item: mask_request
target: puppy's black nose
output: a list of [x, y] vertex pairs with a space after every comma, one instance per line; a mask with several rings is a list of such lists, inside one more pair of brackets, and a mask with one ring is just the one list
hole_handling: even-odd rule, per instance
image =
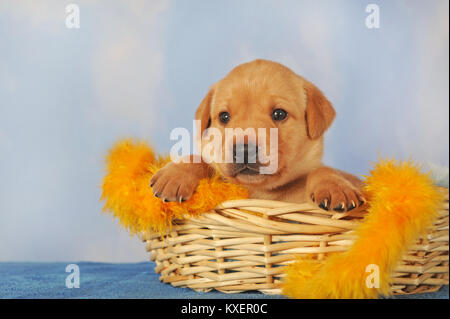
[[252, 163], [256, 163], [256, 159], [258, 152], [258, 146], [252, 143], [250, 144], [237, 144], [233, 145], [233, 158], [235, 163], [242, 163], [247, 164]]

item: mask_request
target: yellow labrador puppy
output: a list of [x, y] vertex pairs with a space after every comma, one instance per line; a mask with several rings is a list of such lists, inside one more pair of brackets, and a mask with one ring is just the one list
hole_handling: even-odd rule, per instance
[[[217, 170], [226, 180], [240, 184], [247, 188], [251, 198], [277, 200], [300, 203], [312, 201], [324, 210], [349, 211], [361, 205], [366, 201], [360, 193], [361, 182], [356, 176], [322, 165], [323, 143], [323, 134], [334, 121], [335, 111], [331, 104], [319, 89], [313, 84], [281, 64], [265, 60], [256, 60], [236, 67], [223, 79], [213, 85], [196, 111], [195, 118], [201, 121], [201, 132], [203, 140], [207, 139], [208, 131], [222, 132], [221, 154], [231, 154], [231, 161], [204, 160], [193, 155], [189, 157], [190, 163], [169, 163], [153, 176], [150, 183], [156, 196], [166, 201], [185, 201], [192, 195], [200, 179], [210, 176]], [[268, 138], [270, 129], [277, 129], [277, 167], [268, 174], [261, 174], [261, 168], [267, 168], [269, 164], [261, 161], [258, 155], [270, 153], [273, 149]], [[227, 129], [242, 129], [230, 139], [226, 142]], [[255, 135], [246, 134], [247, 129], [254, 129]], [[263, 132], [265, 141], [258, 141]]]

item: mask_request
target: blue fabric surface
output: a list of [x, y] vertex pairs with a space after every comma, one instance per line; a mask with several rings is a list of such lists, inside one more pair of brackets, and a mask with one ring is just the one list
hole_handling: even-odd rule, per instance
[[[284, 298], [280, 296], [270, 296], [256, 292], [236, 294], [226, 294], [215, 291], [207, 293], [198, 293], [188, 288], [175, 288], [170, 285], [161, 283], [158, 279], [159, 275], [154, 272], [154, 264], [150, 262], [118, 264], [106, 263], [76, 262], [80, 270], [80, 288], [67, 288], [65, 284], [68, 274], [65, 270], [68, 263], [20, 263], [9, 262], [0, 264], [0, 298], [144, 298], [165, 299], [170, 298], [193, 299], [255, 299]], [[448, 286], [444, 286], [440, 291], [434, 293], [394, 297], [400, 299], [449, 299], [449, 293]]]

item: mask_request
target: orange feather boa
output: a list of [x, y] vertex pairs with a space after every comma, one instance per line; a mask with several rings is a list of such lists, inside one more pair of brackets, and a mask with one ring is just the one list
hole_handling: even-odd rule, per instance
[[183, 203], [173, 202], [165, 202], [154, 196], [149, 183], [153, 174], [170, 160], [168, 156], [156, 156], [147, 143], [140, 141], [135, 142], [131, 140], [119, 141], [110, 151], [106, 158], [107, 173], [103, 180], [101, 199], [105, 201], [103, 210], [111, 213], [119, 220], [120, 224], [133, 234], [147, 231], [151, 229], [162, 234], [170, 227], [174, 219], [196, 216], [212, 209], [226, 200], [248, 198], [248, 193], [243, 187], [223, 181], [217, 175], [210, 179], [201, 180], [195, 193], [190, 199]]
[[[410, 162], [399, 162], [393, 161], [381, 161], [366, 179], [364, 190], [368, 196], [370, 205], [367, 215], [356, 231], [356, 241], [348, 251], [330, 256], [322, 261], [311, 258], [303, 258], [287, 267], [287, 276], [283, 288], [283, 294], [293, 298], [310, 298], [314, 299], [335, 298], [355, 299], [376, 298], [380, 295], [390, 295], [391, 274], [409, 248], [418, 237], [424, 234], [432, 225], [442, 204], [443, 196], [433, 184], [431, 178]], [[374, 269], [374, 264], [379, 272], [378, 287], [366, 282]]]

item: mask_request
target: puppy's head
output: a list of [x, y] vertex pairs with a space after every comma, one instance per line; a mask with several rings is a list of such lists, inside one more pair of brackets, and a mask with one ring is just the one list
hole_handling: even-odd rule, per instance
[[[306, 174], [320, 165], [323, 145], [323, 134], [331, 124], [335, 116], [334, 109], [318, 88], [279, 63], [263, 60], [258, 60], [235, 67], [225, 78], [214, 84], [202, 101], [196, 112], [196, 120], [201, 121], [200, 129], [202, 157], [212, 163], [221, 174], [233, 182], [250, 185], [266, 189], [272, 189], [286, 184], [290, 181]], [[275, 161], [275, 169], [271, 168]], [[269, 138], [275, 136], [276, 140]]]

